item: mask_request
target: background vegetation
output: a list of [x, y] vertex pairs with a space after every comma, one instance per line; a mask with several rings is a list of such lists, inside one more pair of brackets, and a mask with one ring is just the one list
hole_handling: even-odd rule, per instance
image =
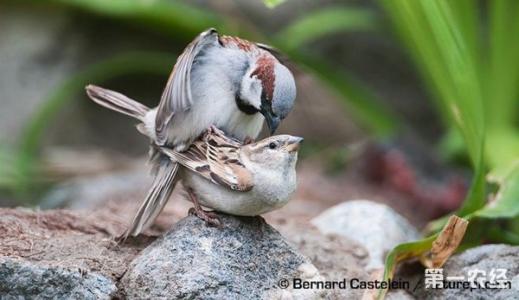
[[[342, 52], [325, 55], [315, 45], [324, 44], [343, 33], [381, 36], [397, 47], [419, 77], [418, 84], [428, 96], [416, 98], [412, 108], [430, 102], [429, 111], [442, 125], [442, 137], [428, 141], [447, 164], [466, 167], [472, 171], [470, 191], [459, 209], [454, 213], [471, 221], [462, 248], [490, 241], [519, 244], [519, 100], [519, 2], [511, 0], [481, 1], [462, 0], [452, 1], [400, 0], [371, 2], [367, 5], [348, 1], [335, 1], [308, 10], [275, 29], [234, 13], [232, 1], [222, 1], [229, 5], [223, 12], [206, 3], [202, 5], [178, 1], [104, 0], [48, 0], [44, 1], [23, 1], [26, 6], [69, 10], [97, 18], [116, 21], [129, 28], [143, 28], [181, 46], [205, 28], [214, 27], [227, 34], [241, 36], [275, 46], [288, 56], [299, 72], [312, 75], [333, 92], [341, 105], [370, 136], [381, 141], [394, 138], [403, 132], [414, 131], [415, 136], [420, 134], [415, 122], [405, 117], [372, 88], [367, 80], [347, 69], [336, 67]], [[60, 179], [50, 176], [40, 158], [42, 143], [47, 129], [63, 109], [81, 93], [85, 84], [91, 82], [98, 83], [131, 74], [168, 74], [178, 52], [155, 50], [124, 52], [92, 63], [57, 86], [51, 94], [41, 96], [46, 99], [28, 123], [17, 143], [0, 144], [0, 188], [7, 194], [21, 202], [29, 199]], [[395, 264], [402, 258], [422, 255], [429, 250], [435, 235], [444, 223], [443, 218], [430, 223], [425, 233], [428, 238], [398, 247], [388, 256], [386, 276], [390, 277]], [[288, 4], [280, 0], [264, 2], [270, 9], [277, 10]]]

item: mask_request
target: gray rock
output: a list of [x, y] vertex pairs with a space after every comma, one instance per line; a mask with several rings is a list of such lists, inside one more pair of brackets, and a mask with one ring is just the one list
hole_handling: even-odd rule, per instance
[[[503, 289], [467, 289], [459, 288], [437, 289], [426, 289], [423, 284], [416, 290], [415, 295], [418, 299], [504, 299], [519, 299], [519, 247], [515, 247], [506, 245], [485, 245], [470, 249], [460, 254], [452, 256], [443, 267], [443, 274], [444, 278], [448, 276], [464, 276], [464, 281], [468, 281], [468, 271], [480, 270], [486, 273], [477, 275], [476, 280], [479, 278], [490, 281], [492, 274], [496, 274], [496, 269], [506, 269], [506, 278], [511, 281], [511, 288]], [[424, 274], [420, 274], [419, 278], [424, 278]]]
[[325, 234], [335, 234], [343, 236], [356, 242], [366, 248], [370, 256], [366, 269], [373, 270], [383, 268], [386, 254], [395, 246], [401, 243], [418, 239], [419, 235], [416, 229], [404, 218], [388, 206], [370, 201], [364, 200], [346, 201], [325, 211], [311, 221], [319, 230]]
[[87, 272], [80, 269], [69, 269], [51, 265], [41, 265], [35, 262], [31, 262], [21, 259], [5, 257], [0, 257], [0, 299], [30, 299], [34, 298], [43, 299], [109, 299], [116, 294], [117, 288], [114, 282], [110, 279], [100, 274], [93, 272]]
[[280, 289], [277, 285], [280, 280], [285, 279], [290, 281], [294, 278], [301, 278], [305, 280], [323, 280], [317, 270], [308, 259], [300, 254], [282, 238], [280, 234], [270, 226], [260, 217], [236, 217], [225, 215], [220, 215], [224, 228], [209, 227], [201, 220], [192, 216], [186, 217], [176, 224], [171, 231], [148, 246], [130, 265], [121, 282], [122, 291], [128, 299], [158, 298], [165, 297], [172, 299], [319, 299], [327, 296], [324, 291], [306, 290]]
[[[369, 256], [366, 250], [355, 242], [343, 237], [336, 235], [327, 235], [323, 234], [306, 221], [288, 219], [281, 222], [272, 223], [288, 241], [298, 249], [301, 253], [309, 258], [314, 266], [318, 269], [320, 274], [327, 280], [334, 281], [356, 278], [360, 280], [365, 280], [369, 279], [369, 274], [364, 270]], [[336, 299], [345, 300], [352, 299], [361, 299], [366, 290], [346, 288], [344, 289], [336, 288], [329, 290], [329, 299]]]
[[412, 296], [406, 291], [401, 289], [396, 289], [398, 290], [390, 290], [386, 295], [384, 299], [385, 300], [412, 300], [416, 299], [416, 298]]

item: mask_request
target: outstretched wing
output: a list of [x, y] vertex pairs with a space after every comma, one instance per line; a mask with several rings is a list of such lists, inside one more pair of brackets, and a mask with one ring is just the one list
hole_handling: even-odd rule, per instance
[[239, 153], [241, 145], [239, 142], [227, 137], [218, 129], [212, 128], [200, 139], [193, 143], [187, 151], [183, 152], [178, 152], [169, 148], [161, 147], [161, 151], [185, 167], [216, 184], [238, 191], [250, 191], [253, 187], [253, 181], [251, 172], [244, 166], [240, 160]]
[[157, 142], [160, 145], [164, 145], [167, 137], [166, 132], [167, 127], [176, 113], [188, 111], [192, 104], [190, 77], [191, 75], [191, 69], [196, 56], [206, 47], [213, 45], [218, 45], [218, 34], [216, 30], [212, 28], [205, 31], [189, 44], [183, 52], [178, 58], [161, 97], [157, 112], [155, 123]]

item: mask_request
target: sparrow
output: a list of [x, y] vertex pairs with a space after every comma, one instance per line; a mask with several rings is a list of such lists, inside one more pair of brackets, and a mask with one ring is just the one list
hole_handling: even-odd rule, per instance
[[[247, 41], [236, 37], [220, 35], [215, 29], [210, 29], [202, 33], [189, 44], [177, 59], [157, 107], [151, 109], [117, 92], [90, 85], [86, 87], [87, 94], [95, 102], [105, 107], [133, 117], [141, 122], [137, 127], [139, 131], [150, 138], [150, 160], [153, 166], [154, 179], [151, 187], [125, 235], [136, 236], [152, 224], [167, 202], [178, 180], [179, 164], [157, 150], [155, 146], [171, 148], [178, 152], [185, 151], [209, 126], [216, 126], [236, 140], [249, 142], [256, 138], [265, 121], [272, 135], [293, 107], [296, 94], [295, 80], [291, 72], [276, 57], [277, 53], [268, 46]], [[203, 219], [207, 219], [202, 210], [196, 213]], [[190, 196], [195, 199], [195, 195]]]
[[[187, 151], [179, 152], [171, 148], [161, 147], [160, 151], [184, 167], [179, 172], [184, 188], [189, 191], [189, 199], [195, 206], [190, 212], [195, 214], [204, 207], [229, 214], [243, 216], [254, 216], [269, 212], [285, 205], [296, 188], [296, 169], [297, 155], [302, 138], [288, 135], [278, 135], [269, 137], [255, 143], [243, 144], [226, 136], [215, 127], [211, 127], [202, 137], [193, 143]], [[220, 226], [221, 222], [213, 213], [205, 211], [207, 216], [204, 220], [210, 224]]]

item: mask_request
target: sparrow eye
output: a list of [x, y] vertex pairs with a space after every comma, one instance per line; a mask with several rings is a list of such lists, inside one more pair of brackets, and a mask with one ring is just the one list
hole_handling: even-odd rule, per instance
[[272, 143], [269, 143], [268, 147], [271, 149], [276, 149], [277, 148], [277, 144], [274, 142], [270, 142]]

